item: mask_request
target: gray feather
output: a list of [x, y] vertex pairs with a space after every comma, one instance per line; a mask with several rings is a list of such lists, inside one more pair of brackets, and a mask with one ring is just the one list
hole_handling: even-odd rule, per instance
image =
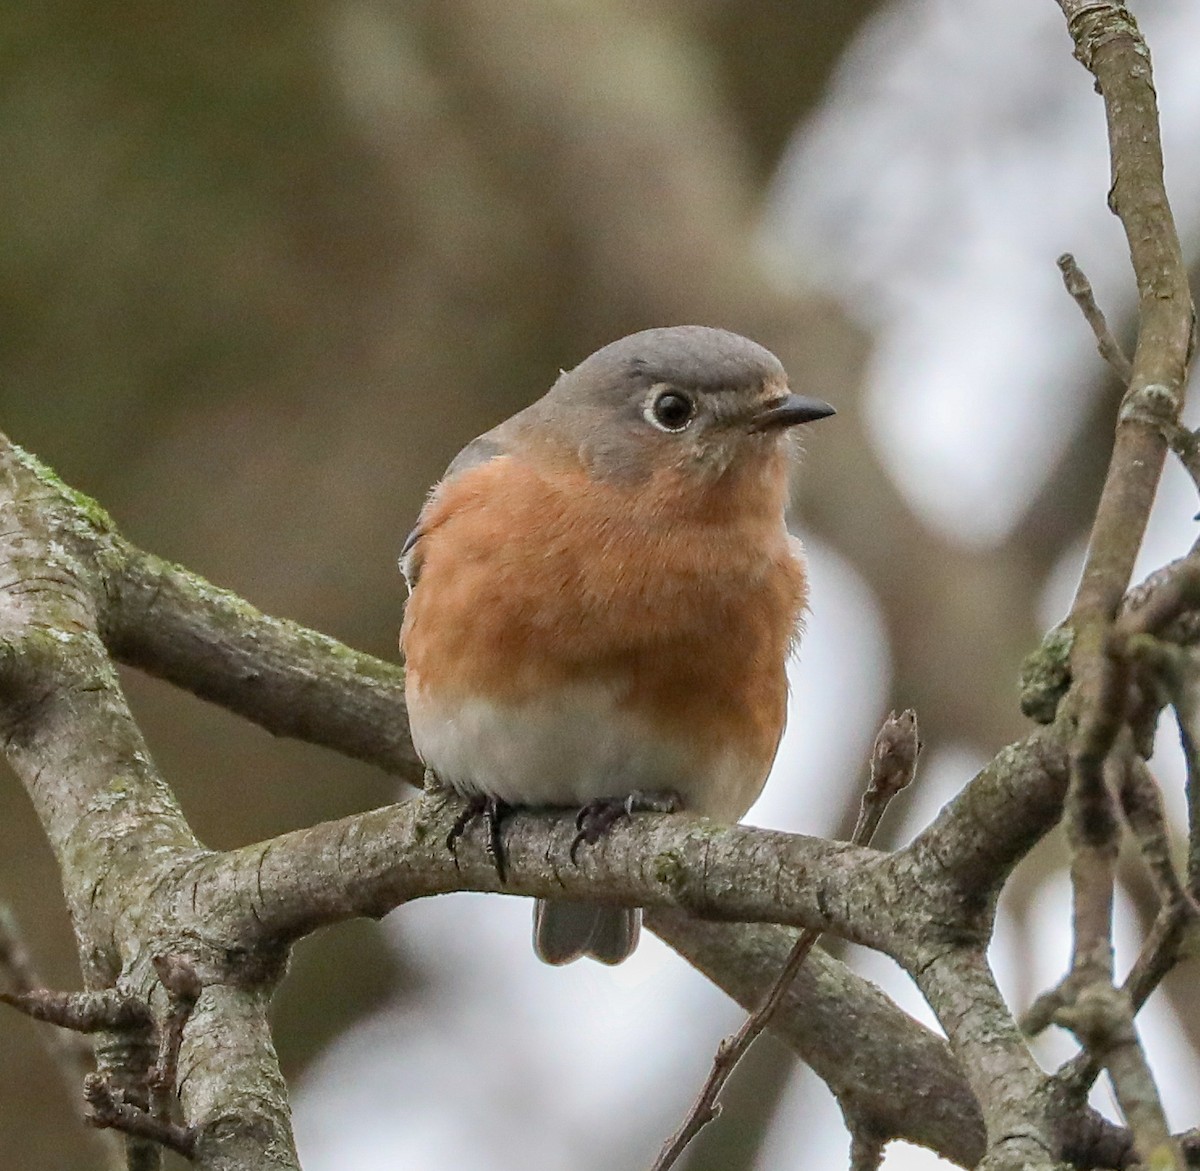
[[534, 949], [539, 958], [552, 965], [563, 965], [585, 955], [610, 965], [620, 963], [635, 950], [640, 932], [641, 914], [640, 909], [581, 902], [537, 900], [534, 914]]
[[[505, 431], [513, 420], [509, 420], [467, 444], [453, 459], [430, 495], [430, 501], [435, 497], [438, 487], [465, 471], [489, 462], [507, 450], [504, 440]], [[418, 522], [407, 536], [399, 557], [399, 565], [410, 593], [417, 583], [420, 570], [420, 555], [418, 544], [424, 532], [420, 517]]]

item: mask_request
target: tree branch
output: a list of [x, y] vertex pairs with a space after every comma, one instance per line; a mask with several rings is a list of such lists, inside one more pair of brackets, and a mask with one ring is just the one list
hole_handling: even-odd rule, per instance
[[[1166, 446], [1162, 425], [1178, 423], [1191, 348], [1193, 317], [1187, 274], [1162, 178], [1163, 169], [1157, 107], [1147, 47], [1126, 7], [1115, 0], [1059, 0], [1075, 44], [1075, 55], [1095, 77], [1105, 101], [1113, 179], [1109, 200], [1125, 230], [1139, 293], [1139, 328], [1128, 392], [1123, 405], [1108, 474], [1097, 511], [1082, 579], [1072, 610], [1079, 635], [1098, 620], [1111, 622], [1128, 583], [1165, 458]], [[1088, 641], [1085, 654], [1095, 655], [1099, 648]]]
[[[354, 913], [379, 915], [406, 899], [453, 889], [501, 889], [480, 843], [465, 842], [456, 862], [442, 847], [454, 813], [434, 798], [378, 810], [219, 855], [199, 849], [137, 738], [103, 648], [88, 627], [107, 629], [104, 607], [117, 595], [88, 583], [113, 581], [113, 527], [27, 456], [0, 447], [13, 533], [28, 555], [9, 576], [17, 583], [44, 575], [45, 550], [54, 549], [71, 612], [7, 613], [12, 638], [31, 636], [42, 657], [9, 655], [0, 678], [14, 722], [9, 755], [30, 787], [59, 853], [69, 897], [102, 964], [90, 975], [96, 987], [109, 987], [123, 968], [105, 941], [115, 931], [135, 958], [125, 977], [150, 995], [153, 954], [186, 954], [207, 984], [182, 1045], [184, 1115], [197, 1132], [197, 1161], [213, 1167], [208, 1135], [240, 1134], [261, 1157], [272, 1136], [285, 1136], [276, 1154], [290, 1145], [284, 1100], [260, 1003], [277, 977], [287, 940]], [[641, 816], [568, 864], [575, 829], [569, 816], [516, 815], [505, 829], [511, 872], [508, 893], [597, 895], [722, 917], [779, 921], [823, 928], [902, 955], [928, 912], [948, 931], [961, 912], [966, 930], [978, 931], [991, 906], [979, 890], [998, 886], [1015, 861], [1056, 820], [1065, 780], [1061, 735], [1051, 726], [1000, 755], [911, 847], [890, 857], [841, 844], [682, 817]], [[295, 734], [370, 739], [359, 724], [377, 718], [378, 702], [395, 703], [396, 672], [379, 664], [364, 677], [371, 699], [343, 711], [341, 732], [308, 717], [335, 701], [345, 655], [337, 645], [281, 623], [263, 637], [262, 616], [225, 596], [219, 625], [239, 667], [228, 690], [213, 693], [246, 712], [262, 714], [244, 698], [259, 666], [286, 659], [289, 638], [307, 663], [305, 687], [293, 690]], [[206, 638], [182, 638], [177, 645], [145, 643], [179, 674], [213, 653]], [[55, 705], [51, 678], [85, 676], [81, 704]], [[154, 893], [162, 917], [146, 902], [138, 908], [137, 932], [119, 895], [125, 884]], [[70, 756], [92, 736], [107, 747], [71, 773], [55, 752]], [[224, 1013], [202, 1011], [217, 986], [226, 987]], [[62, 622], [74, 632], [66, 639], [38, 635]], [[137, 848], [143, 830], [156, 845], [150, 853]], [[60, 771], [72, 799], [57, 800]], [[744, 881], [747, 874], [772, 876], [773, 884]], [[18, 593], [45, 606], [53, 595]], [[215, 1060], [199, 1062], [188, 1054], [212, 1051]], [[87, 834], [79, 830], [84, 809], [91, 819]], [[265, 1086], [261, 1095], [244, 1092], [244, 1084]], [[106, 566], [102, 575], [88, 567], [91, 558]], [[229, 1017], [241, 1020], [232, 1044]], [[106, 728], [110, 716], [125, 737]]]
[[[8, 986], [0, 995], [1, 1000], [38, 1019], [37, 1014], [26, 1009], [24, 1002], [43, 993], [45, 989], [10, 907], [0, 902], [0, 980]], [[92, 1068], [93, 1056], [91, 1045], [75, 1032], [54, 1031], [48, 1035], [49, 1048], [57, 1059], [62, 1072], [73, 1092], [79, 1079]]]
[[[721, 1042], [709, 1076], [683, 1122], [665, 1144], [654, 1165], [654, 1171], [665, 1171], [676, 1163], [689, 1143], [720, 1111], [718, 1097], [739, 1062], [781, 1008], [791, 984], [820, 937], [820, 929], [809, 927], [800, 933], [768, 993], [735, 1035]], [[915, 713], [909, 709], [900, 715], [892, 711], [875, 738], [871, 758], [870, 781], [862, 798], [859, 816], [851, 838], [852, 845], [868, 845], [891, 799], [910, 784], [915, 772], [920, 745]], [[882, 1144], [878, 1147], [875, 1166], [882, 1157]]]
[[1138, 339], [1083, 574], [1069, 620], [1074, 630], [1072, 706], [1079, 720], [1072, 748], [1067, 818], [1073, 897], [1073, 950], [1071, 970], [1061, 987], [1039, 1002], [1041, 1016], [1052, 1010], [1108, 1068], [1143, 1161], [1181, 1167], [1181, 1156], [1171, 1142], [1154, 1084], [1136, 1037], [1128, 998], [1113, 987], [1112, 902], [1119, 828], [1105, 776], [1107, 760], [1130, 716], [1131, 668], [1124, 639], [1110, 635], [1145, 529], [1165, 457], [1168, 437], [1178, 426], [1194, 329], [1190, 290], [1164, 185], [1157, 110], [1148, 50], [1130, 14], [1118, 0], [1059, 0], [1079, 59], [1094, 76], [1106, 104], [1113, 181], [1108, 201], [1125, 229], [1139, 294]]
[[116, 659], [142, 669], [251, 720], [276, 735], [292, 737], [334, 749], [420, 786], [423, 770], [411, 743], [403, 694], [403, 670], [295, 623], [266, 615], [237, 596], [180, 567], [141, 551], [111, 531], [99, 555], [108, 599], [100, 634]]
[[[59, 862], [67, 902], [80, 947], [86, 990], [95, 995], [118, 985], [147, 1002], [156, 981], [151, 962], [153, 955], [195, 952], [197, 933], [176, 904], [176, 875], [204, 854], [155, 768], [125, 702], [112, 663], [97, 634], [103, 598], [93, 561], [97, 532], [111, 527], [77, 500], [51, 473], [18, 449], [0, 441], [0, 699], [0, 731], [9, 761], [26, 787]], [[225, 1013], [194, 1017], [180, 1057], [188, 1072], [184, 1092], [184, 1109], [197, 1138], [197, 1162], [206, 1169], [258, 1167], [293, 1171], [298, 1166], [291, 1136], [286, 1098], [266, 1026], [265, 994], [278, 974], [278, 956], [254, 956], [258, 971], [248, 990], [237, 986], [246, 964], [221, 953], [206, 953], [200, 961], [222, 984]], [[145, 1068], [117, 1033], [96, 1048], [100, 1069], [120, 1092], [144, 1076]], [[197, 1056], [218, 1044], [221, 1061], [205, 1068]]]
[[92, 1111], [88, 1118], [89, 1123], [99, 1128], [112, 1128], [139, 1139], [144, 1139], [161, 1145], [190, 1159], [194, 1153], [196, 1138], [194, 1131], [160, 1118], [126, 1102], [121, 1094], [99, 1075], [89, 1073], [84, 1082], [84, 1095]]
[[[198, 859], [182, 878], [189, 891], [189, 901], [202, 921], [219, 925], [229, 939], [252, 947], [297, 939], [320, 926], [362, 915], [377, 917], [413, 899], [462, 889], [547, 898], [595, 897], [647, 907], [674, 907], [711, 918], [818, 926], [872, 946], [879, 946], [895, 934], [896, 898], [884, 888], [883, 856], [870, 850], [816, 838], [740, 826], [726, 827], [692, 815], [637, 814], [614, 826], [597, 846], [569, 855], [577, 830], [572, 812], [516, 812], [503, 823], [506, 881], [499, 880], [479, 826], [464, 835], [454, 856], [444, 845], [460, 806], [439, 793], [289, 833], [251, 846]], [[744, 882], [746, 874], [771, 875], [770, 882]]]
[[[845, 1110], [853, 1110], [882, 1134], [928, 1147], [963, 1166], [973, 1166], [984, 1153], [984, 1128], [978, 1105], [945, 1041], [904, 1013], [881, 991], [822, 950], [816, 948], [796, 976], [771, 1027], [831, 1089]], [[765, 924], [729, 925], [700, 920], [673, 909], [648, 911], [646, 923], [675, 950], [726, 991], [749, 1012], [761, 1003], [795, 942], [795, 932]]]
[[976, 943], [929, 943], [910, 972], [936, 1014], [981, 1106], [987, 1131], [988, 1153], [983, 1166], [1049, 1168], [1061, 1157], [1061, 1137], [1055, 1118], [1050, 1082], [1035, 1062], [995, 983], [984, 952], [986, 938]]
[[1063, 253], [1057, 261], [1067, 291], [1076, 302], [1096, 339], [1098, 351], [1114, 372], [1123, 386], [1128, 386], [1133, 371], [1130, 361], [1109, 329], [1105, 316], [1096, 302], [1091, 284], [1070, 253]]

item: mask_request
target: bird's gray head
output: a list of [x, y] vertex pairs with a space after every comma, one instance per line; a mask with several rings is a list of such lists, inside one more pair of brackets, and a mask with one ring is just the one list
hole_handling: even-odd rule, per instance
[[536, 407], [540, 422], [546, 422], [577, 451], [594, 475], [615, 481], [638, 482], [662, 467], [694, 472], [708, 480], [721, 474], [742, 457], [777, 449], [787, 428], [835, 413], [826, 402], [790, 393], [783, 365], [770, 351], [745, 337], [723, 330], [699, 326], [680, 326], [641, 331], [604, 346], [562, 376]]

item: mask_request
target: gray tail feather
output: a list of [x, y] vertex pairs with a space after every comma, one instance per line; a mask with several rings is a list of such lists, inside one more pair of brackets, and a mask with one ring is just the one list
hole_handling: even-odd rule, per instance
[[534, 913], [534, 949], [539, 958], [552, 965], [563, 965], [585, 955], [610, 965], [620, 963], [632, 953], [638, 942], [641, 920], [640, 909], [582, 902], [537, 900]]

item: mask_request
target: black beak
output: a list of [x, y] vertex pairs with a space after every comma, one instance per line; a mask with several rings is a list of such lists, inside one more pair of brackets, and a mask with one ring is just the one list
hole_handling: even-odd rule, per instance
[[754, 417], [749, 428], [756, 432], [785, 428], [831, 416], [836, 413], [834, 408], [826, 402], [815, 398], [793, 394], [788, 394], [785, 398], [776, 401]]

